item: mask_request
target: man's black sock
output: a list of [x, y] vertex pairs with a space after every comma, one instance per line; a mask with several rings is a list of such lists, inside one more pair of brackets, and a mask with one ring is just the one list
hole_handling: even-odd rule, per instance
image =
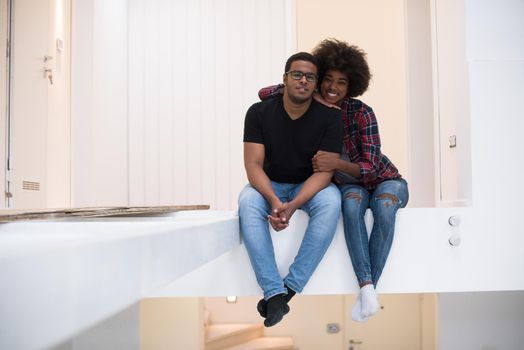
[[284, 315], [288, 313], [290, 309], [285, 299], [284, 298], [285, 294], [279, 294], [270, 298], [267, 302], [267, 316], [264, 322], [264, 326], [269, 327], [274, 326], [282, 320]]
[[285, 286], [287, 290], [287, 294], [284, 296], [284, 300], [285, 299], [288, 304], [289, 302], [296, 293], [296, 292], [291, 289], [286, 285]]
[[[264, 299], [262, 299], [258, 302], [257, 307], [257, 309], [261, 317], [266, 318], [267, 316], [267, 302], [269, 302]], [[296, 293], [296, 292], [291, 289], [286, 285], [285, 286], [287, 290], [287, 294], [283, 297], [287, 304], [291, 299]]]

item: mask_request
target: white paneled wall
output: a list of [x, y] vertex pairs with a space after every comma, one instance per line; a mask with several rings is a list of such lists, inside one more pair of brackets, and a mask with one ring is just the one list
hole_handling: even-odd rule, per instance
[[100, 0], [73, 0], [72, 33], [71, 101], [72, 149], [72, 206], [83, 206], [125, 205], [128, 201], [128, 139], [127, 135], [128, 121], [127, 105], [128, 95], [127, 14], [127, 0], [104, 1]]
[[122, 0], [109, 2], [100, 0], [73, 0], [73, 66], [72, 70], [73, 186], [72, 202], [74, 206], [115, 205], [209, 204], [214, 209], [235, 209], [237, 196], [246, 181], [242, 158], [243, 121], [247, 108], [258, 100], [257, 93], [260, 87], [281, 82], [286, 58], [294, 52], [293, 0]]
[[252, 0], [130, 0], [128, 4], [128, 46], [129, 187], [129, 205], [182, 204], [209, 204], [215, 209], [235, 209], [238, 192], [246, 182], [242, 159], [243, 120], [248, 107], [257, 100], [257, 91], [261, 87], [281, 81], [286, 58], [293, 50], [287, 34], [291, 27], [287, 0], [260, 1]]

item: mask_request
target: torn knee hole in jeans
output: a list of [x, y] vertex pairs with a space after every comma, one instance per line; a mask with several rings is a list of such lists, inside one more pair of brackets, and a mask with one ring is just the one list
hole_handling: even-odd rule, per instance
[[347, 194], [346, 193], [345, 199], [353, 199], [360, 203], [362, 202], [362, 197], [359, 193], [351, 192]]
[[393, 205], [394, 205], [398, 204], [399, 200], [398, 200], [397, 196], [394, 195], [389, 193], [384, 193], [377, 196], [377, 200], [387, 200], [384, 202], [384, 206], [386, 207], [390, 207]]

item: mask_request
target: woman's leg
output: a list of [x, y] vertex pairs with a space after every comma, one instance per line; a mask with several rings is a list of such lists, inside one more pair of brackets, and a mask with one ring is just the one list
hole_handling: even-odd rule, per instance
[[368, 244], [368, 236], [364, 220], [364, 216], [369, 202], [369, 193], [362, 186], [353, 184], [341, 186], [342, 198], [342, 208], [344, 227], [344, 232], [347, 246], [352, 263], [359, 285], [363, 285], [368, 283], [372, 283], [371, 267]]
[[[360, 185], [350, 184], [341, 186], [342, 198], [342, 208], [346, 243], [355, 273], [360, 287], [372, 285], [371, 265], [369, 251], [368, 240], [368, 236], [364, 220], [364, 216], [369, 202], [369, 194], [367, 190]], [[362, 315], [362, 292], [357, 298], [356, 302], [352, 310], [351, 315], [353, 320], [361, 322], [367, 320]]]
[[371, 271], [373, 283], [376, 286], [379, 280], [386, 262], [393, 240], [396, 218], [396, 214], [399, 209], [405, 207], [409, 198], [407, 183], [404, 179], [392, 180], [385, 181], [378, 185], [372, 195], [370, 202], [370, 207], [373, 213], [374, 222], [369, 244], [369, 250], [371, 262]]

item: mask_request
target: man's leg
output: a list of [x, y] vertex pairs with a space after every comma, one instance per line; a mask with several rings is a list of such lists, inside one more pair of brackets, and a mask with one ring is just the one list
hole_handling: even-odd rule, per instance
[[[296, 292], [301, 292], [323, 257], [331, 242], [335, 233], [340, 215], [341, 207], [341, 197], [340, 192], [335, 185], [332, 184], [320, 191], [300, 208], [307, 212], [310, 217], [308, 226], [298, 252], [289, 270], [289, 274], [284, 279], [285, 284], [291, 289]], [[295, 195], [300, 190], [301, 186], [297, 186], [295, 190]]]
[[240, 229], [243, 241], [246, 248], [259, 285], [262, 289], [266, 300], [275, 295], [287, 292], [281, 277], [279, 274], [275, 259], [272, 241], [269, 230], [269, 226], [267, 216], [270, 211], [270, 206], [262, 195], [255, 189], [248, 184], [239, 195], [239, 211]]
[[[275, 259], [272, 241], [269, 230], [269, 225], [267, 217], [271, 209], [269, 205], [262, 195], [255, 189], [248, 184], [239, 195], [239, 213], [241, 234], [245, 245], [258, 282], [264, 293], [264, 300], [267, 300], [264, 310], [265, 326], [270, 327], [280, 322], [285, 314], [289, 312], [289, 307], [284, 298], [287, 291], [278, 270]], [[279, 193], [278, 184], [273, 183], [273, 188], [278, 197]]]

